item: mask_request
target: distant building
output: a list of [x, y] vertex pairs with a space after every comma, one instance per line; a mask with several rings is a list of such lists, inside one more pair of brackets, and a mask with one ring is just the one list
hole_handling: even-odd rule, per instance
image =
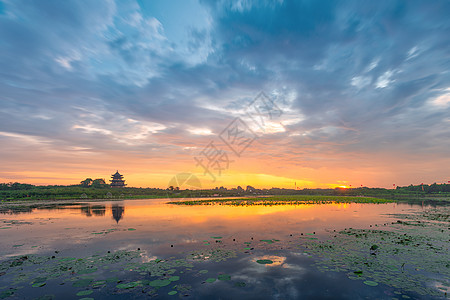
[[110, 180], [112, 189], [113, 188], [119, 188], [124, 187], [126, 186], [125, 181], [124, 179], [123, 181], [123, 175], [121, 175], [117, 170], [116, 173], [111, 176], [112, 179]]

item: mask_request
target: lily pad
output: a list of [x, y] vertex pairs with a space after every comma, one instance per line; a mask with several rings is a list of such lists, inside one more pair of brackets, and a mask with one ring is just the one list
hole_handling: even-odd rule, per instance
[[222, 237], [220, 236], [215, 236], [217, 237], [212, 237], [210, 238], [217, 239], [222, 239]]
[[128, 231], [135, 231], [137, 229], [133, 228], [128, 228]]
[[205, 280], [207, 283], [212, 283], [216, 281], [216, 278], [209, 278]]
[[178, 276], [173, 276], [168, 279], [168, 280], [172, 282], [177, 281], [181, 278]]
[[155, 287], [163, 287], [168, 285], [172, 282], [169, 280], [158, 280], [160, 279], [152, 281], [149, 284], [150, 286]]
[[222, 274], [218, 276], [218, 279], [223, 281], [227, 281], [231, 280], [231, 276], [226, 274]]
[[178, 293], [177, 291], [172, 291], [168, 292], [168, 295], [174, 295]]
[[272, 260], [266, 259], [263, 259], [255, 261], [259, 264], [272, 264], [273, 262]]
[[369, 286], [378, 286], [378, 283], [374, 281], [368, 280], [364, 281], [363, 283]]
[[39, 282], [32, 285], [34, 287], [41, 287], [46, 285], [46, 282]]
[[86, 287], [90, 285], [93, 280], [94, 279], [89, 278], [85, 278], [74, 282], [72, 285], [75, 287]]
[[139, 285], [140, 283], [139, 281], [135, 281], [135, 282], [124, 283], [116, 285], [116, 288], [123, 289], [130, 289], [135, 287]]
[[102, 280], [100, 281], [96, 281], [92, 283], [92, 287], [96, 288], [106, 284], [107, 282], [106, 280]]
[[76, 296], [86, 296], [91, 294], [94, 292], [91, 290], [84, 290], [86, 291], [81, 291], [76, 294]]
[[[63, 258], [58, 261], [63, 262], [69, 261], [76, 260], [76, 258], [66, 257], [68, 258]], [[37, 247], [36, 245], [35, 247]]]
[[207, 270], [203, 269], [205, 270], [200, 270], [199, 272], [200, 274], [204, 274], [208, 273], [208, 270]]

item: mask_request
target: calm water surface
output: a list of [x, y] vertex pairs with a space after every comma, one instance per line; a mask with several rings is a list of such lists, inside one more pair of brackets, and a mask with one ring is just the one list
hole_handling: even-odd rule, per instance
[[[311, 234], [319, 239], [326, 239], [332, 232], [348, 228], [364, 228], [394, 221], [393, 214], [425, 210], [425, 206], [393, 203], [383, 204], [331, 204], [233, 207], [217, 205], [209, 206], [182, 206], [165, 204], [169, 199], [145, 200], [133, 200], [42, 206], [23, 213], [10, 212], [0, 215], [0, 227], [10, 227], [0, 231], [0, 260], [4, 261], [20, 255], [56, 256], [52, 259], [91, 257], [121, 250], [140, 250], [139, 261], [146, 262], [157, 259], [187, 258], [192, 252], [224, 249], [236, 255], [218, 262], [205, 259], [194, 262], [192, 267], [177, 270], [172, 274], [180, 277], [178, 281], [163, 287], [152, 289], [139, 287], [121, 290], [116, 288], [114, 283], [95, 289], [74, 287], [67, 282], [84, 277], [75, 275], [64, 282], [59, 282], [57, 278], [48, 280], [46, 285], [38, 288], [22, 283], [10, 298], [33, 298], [51, 294], [57, 299], [81, 299], [75, 294], [82, 290], [94, 290], [88, 297], [96, 299], [136, 299], [146, 297], [175, 299], [179, 297], [197, 299], [368, 299], [376, 298], [391, 299], [388, 286], [368, 287], [360, 282], [348, 279], [345, 274], [320, 272], [310, 266], [313, 260], [296, 247], [295, 243], [302, 235]], [[149, 273], [123, 273], [121, 268], [116, 277], [123, 282], [134, 280], [154, 280], [160, 278]], [[6, 275], [0, 277], [0, 293], [11, 287], [10, 278]], [[218, 280], [212, 283], [205, 282], [207, 278], [216, 278], [223, 274], [230, 275], [231, 280]], [[107, 279], [108, 274], [96, 272], [88, 275], [95, 279]], [[175, 285], [184, 286], [186, 290], [179, 290], [176, 295], [168, 295]], [[255, 263], [260, 259], [271, 259], [275, 263], [268, 265]], [[276, 240], [273, 244], [261, 240]], [[28, 280], [32, 283], [33, 273]]]

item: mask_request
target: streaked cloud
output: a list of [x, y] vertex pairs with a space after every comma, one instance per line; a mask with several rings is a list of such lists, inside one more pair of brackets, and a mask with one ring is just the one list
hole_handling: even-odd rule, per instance
[[319, 186], [331, 185], [363, 178], [367, 184], [390, 186], [394, 178], [398, 185], [414, 182], [434, 182], [447, 175], [446, 164], [450, 147], [449, 106], [449, 2], [395, 1], [384, 2], [262, 1], [53, 1], [37, 2], [0, 0], [0, 134], [2, 165], [9, 172], [42, 172], [42, 177], [49, 178], [60, 172], [89, 174], [95, 164], [98, 174], [117, 167], [105, 158], [129, 168], [129, 174], [172, 172], [185, 172], [195, 168], [192, 158], [194, 150], [201, 150], [237, 116], [246, 121], [246, 108], [262, 90], [284, 111], [280, 120], [267, 123], [265, 133], [246, 153], [244, 160], [230, 167], [232, 173], [254, 174], [254, 182], [262, 172], [256, 165], [263, 162], [267, 177], [263, 185], [270, 185], [270, 179], [279, 184], [287, 177]]

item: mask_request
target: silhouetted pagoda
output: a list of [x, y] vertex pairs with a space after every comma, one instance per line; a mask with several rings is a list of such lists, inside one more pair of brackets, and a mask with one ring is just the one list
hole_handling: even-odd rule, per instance
[[121, 175], [117, 170], [116, 173], [111, 176], [112, 179], [110, 180], [112, 189], [113, 188], [118, 188], [123, 187], [127, 184], [125, 184], [125, 180], [123, 180], [123, 175]]

